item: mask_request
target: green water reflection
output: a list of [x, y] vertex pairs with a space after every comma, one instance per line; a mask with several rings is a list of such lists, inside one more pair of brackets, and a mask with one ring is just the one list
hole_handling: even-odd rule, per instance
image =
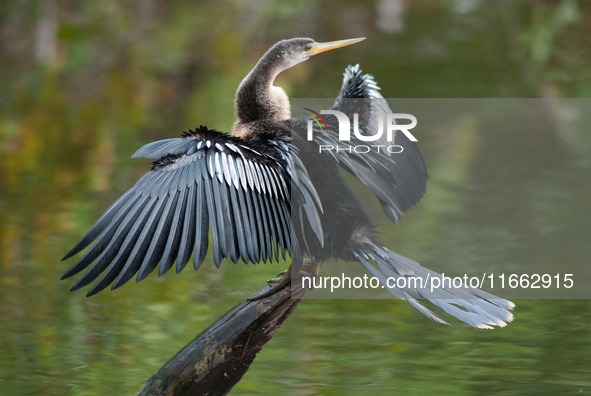
[[[387, 97], [588, 97], [591, 93], [591, 3], [580, 1], [485, 2], [474, 0], [440, 1], [345, 1], [207, 2], [150, 0], [131, 2], [4, 1], [0, 7], [0, 375], [0, 395], [95, 395], [132, 394], [160, 365], [209, 324], [288, 264], [252, 266], [225, 263], [219, 270], [209, 261], [200, 270], [155, 277], [89, 298], [68, 291], [72, 281], [57, 281], [71, 264], [59, 260], [110, 204], [145, 172], [149, 161], [128, 159], [145, 142], [176, 136], [183, 130], [203, 124], [227, 131], [233, 122], [232, 93], [265, 49], [281, 38], [310, 35], [320, 41], [367, 36], [365, 43], [317, 57], [281, 75], [278, 82], [293, 97], [333, 97], [339, 89], [344, 65], [356, 63], [376, 77]], [[588, 300], [517, 300], [516, 321], [503, 330], [478, 331], [455, 322], [453, 328], [433, 324], [402, 302], [391, 300], [306, 300], [262, 352], [232, 395], [409, 394], [483, 395], [578, 394], [591, 392], [591, 305]], [[419, 142], [431, 174], [426, 197], [397, 227], [387, 227], [397, 251], [427, 264], [435, 261], [471, 264], [503, 261], [508, 268], [516, 261], [559, 265], [564, 260], [589, 261], [591, 136], [583, 123], [567, 129], [542, 128], [531, 136], [508, 136], [500, 131], [476, 131], [468, 119], [454, 131], [430, 130]]]

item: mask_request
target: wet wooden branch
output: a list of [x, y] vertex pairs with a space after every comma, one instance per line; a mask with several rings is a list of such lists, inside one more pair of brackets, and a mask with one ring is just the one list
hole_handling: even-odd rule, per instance
[[267, 286], [237, 305], [199, 335], [172, 358], [136, 392], [136, 396], [156, 395], [161, 396], [194, 395], [203, 396], [226, 395], [245, 373], [261, 348], [274, 334], [296, 307], [307, 290], [301, 288], [299, 280], [292, 285], [292, 280], [288, 278], [286, 283], [271, 295], [262, 299], [253, 299], [268, 292], [270, 288]]

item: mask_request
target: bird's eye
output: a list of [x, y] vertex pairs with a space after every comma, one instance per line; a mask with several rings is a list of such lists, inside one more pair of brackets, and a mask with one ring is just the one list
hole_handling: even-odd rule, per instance
[[313, 45], [310, 44], [306, 45], [305, 50], [311, 50], [312, 46]]

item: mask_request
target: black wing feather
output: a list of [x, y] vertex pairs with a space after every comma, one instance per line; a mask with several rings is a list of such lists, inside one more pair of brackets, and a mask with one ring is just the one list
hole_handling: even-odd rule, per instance
[[[142, 156], [155, 159], [151, 170], [109, 208], [64, 258], [69, 258], [93, 244], [63, 278], [69, 277], [89, 267], [86, 273], [75, 283], [72, 290], [77, 290], [99, 279], [88, 294], [96, 294], [111, 284], [113, 289], [120, 287], [136, 275], [138, 282], [159, 267], [158, 274], [163, 275], [176, 263], [176, 272], [183, 270], [193, 254], [193, 267], [198, 270], [204, 261], [209, 247], [209, 233], [211, 229], [211, 244], [214, 262], [218, 267], [224, 258], [250, 263], [265, 262], [291, 251], [291, 234], [290, 225], [291, 193], [286, 187], [291, 185], [290, 142], [251, 142], [202, 127], [187, 133], [182, 138], [150, 143], [137, 151], [133, 157]], [[316, 210], [318, 206], [311, 205], [311, 209]], [[319, 217], [316, 212], [311, 218]]]
[[186, 206], [184, 225], [182, 232], [180, 247], [176, 263], [176, 272], [179, 273], [184, 269], [190, 258], [193, 251], [195, 240], [196, 214], [195, 189], [194, 185], [190, 185], [188, 193], [188, 200]]
[[126, 264], [113, 284], [112, 289], [116, 289], [131, 279], [139, 270], [142, 262], [148, 250], [152, 240], [155, 236], [155, 230], [157, 229], [158, 223], [156, 219], [161, 217], [169, 196], [168, 195], [161, 199], [158, 198], [154, 208], [145, 224], [132, 252], [127, 260]]
[[[403, 152], [398, 154], [391, 154], [383, 150], [374, 150], [358, 155], [354, 150], [350, 153], [346, 150], [334, 151], [329, 152], [340, 166], [355, 176], [378, 196], [385, 212], [391, 220], [397, 222], [403, 212], [407, 210], [419, 201], [425, 192], [427, 177], [426, 166], [415, 142], [410, 141], [403, 133], [395, 133], [394, 142], [381, 141], [378, 143], [387, 145], [394, 144], [403, 146]], [[392, 112], [387, 102], [379, 93], [379, 89], [372, 76], [363, 74], [358, 65], [347, 67], [344, 76], [343, 86], [332, 109], [348, 113], [352, 111], [357, 112], [361, 109], [367, 109], [367, 118], [359, 120], [360, 132], [367, 135], [372, 135], [376, 132], [372, 130], [378, 115]], [[323, 133], [319, 130], [313, 135], [316, 143], [342, 147], [348, 145], [368, 144], [352, 136], [350, 142], [343, 142], [338, 140], [338, 124], [335, 116], [328, 115], [324, 118], [329, 126], [329, 133]]]
[[138, 283], [150, 274], [156, 267], [160, 261], [163, 255], [172, 222], [172, 218], [176, 208], [180, 194], [176, 192], [168, 198], [153, 238], [149, 248], [140, 267], [137, 278]]
[[180, 196], [172, 220], [170, 231], [166, 245], [163, 253], [162, 262], [160, 263], [158, 275], [162, 276], [170, 269], [174, 263], [181, 243], [181, 235], [184, 221], [185, 213], [187, 207], [186, 200], [188, 193], [187, 189], [179, 192]]
[[[66, 272], [62, 278], [67, 278], [81, 271], [89, 265], [100, 256], [110, 243], [117, 230], [118, 226], [122, 223], [125, 218], [125, 214], [130, 210], [130, 207], [141, 197], [136, 194], [133, 198], [124, 204], [119, 212], [115, 215], [113, 219], [108, 225], [97, 241], [72, 268]], [[82, 246], [82, 248], [86, 247], [88, 244]]]
[[205, 195], [203, 181], [196, 184], [196, 199], [197, 209], [196, 214], [197, 224], [195, 236], [195, 251], [193, 264], [195, 270], [198, 270], [203, 263], [208, 249], [209, 241], [208, 235], [209, 221], [206, 198]]

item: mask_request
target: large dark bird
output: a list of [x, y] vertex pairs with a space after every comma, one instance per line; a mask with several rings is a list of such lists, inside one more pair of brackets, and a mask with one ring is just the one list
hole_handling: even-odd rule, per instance
[[[289, 100], [284, 91], [272, 84], [278, 74], [318, 53], [358, 42], [361, 38], [320, 44], [307, 37], [279, 41], [261, 59], [239, 86], [235, 100], [237, 120], [231, 135], [203, 127], [184, 133], [182, 137], [159, 141], [142, 146], [133, 156], [154, 159], [151, 170], [109, 208], [64, 258], [69, 258], [93, 244], [63, 278], [67, 278], [92, 265], [71, 289], [78, 290], [101, 276], [87, 295], [96, 294], [112, 283], [112, 289], [118, 288], [137, 274], [137, 281], [142, 280], [159, 265], [158, 276], [168, 271], [176, 261], [176, 271], [181, 272], [193, 253], [193, 265], [196, 270], [202, 265], [209, 247], [209, 231], [214, 263], [218, 268], [224, 258], [249, 263], [267, 262], [289, 253], [292, 258], [292, 271], [303, 269], [303, 261], [315, 263], [308, 272], [316, 273], [321, 263], [330, 258], [359, 262], [397, 297], [406, 300], [422, 313], [438, 323], [446, 323], [413, 297], [426, 298], [446, 312], [475, 327], [504, 326], [511, 318], [512, 303], [476, 289], [443, 287], [430, 292], [428, 280], [439, 275], [377, 243], [372, 222], [364, 208], [339, 172], [339, 166], [354, 175], [377, 196], [387, 216], [394, 221], [420, 200], [426, 189], [427, 171], [417, 146], [401, 133], [395, 133], [393, 143], [404, 148], [403, 153], [372, 152], [361, 154], [344, 150], [319, 154], [319, 144], [353, 145], [364, 142], [355, 137], [347, 142], [338, 142], [338, 124], [335, 116], [325, 116], [329, 131], [314, 130], [314, 141], [306, 140], [306, 119], [291, 118]], [[378, 113], [391, 112], [371, 75], [363, 75], [358, 66], [349, 66], [344, 73], [344, 82], [332, 109], [347, 112], [353, 106], [360, 111], [359, 127], [363, 134], [372, 135]], [[418, 277], [427, 283], [422, 287], [388, 287], [387, 278]]]

